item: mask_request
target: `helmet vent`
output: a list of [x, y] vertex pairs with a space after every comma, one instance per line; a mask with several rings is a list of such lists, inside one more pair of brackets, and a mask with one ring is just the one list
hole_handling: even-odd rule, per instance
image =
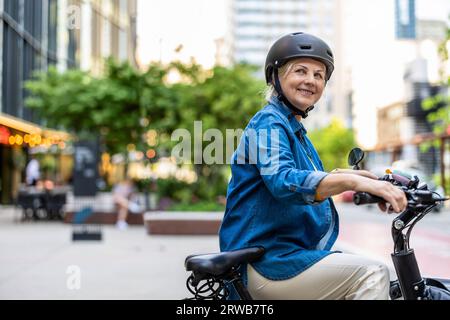
[[331, 51], [327, 50], [327, 54], [331, 57], [333, 57], [333, 53]]
[[300, 48], [303, 50], [311, 50], [311, 45], [300, 45]]

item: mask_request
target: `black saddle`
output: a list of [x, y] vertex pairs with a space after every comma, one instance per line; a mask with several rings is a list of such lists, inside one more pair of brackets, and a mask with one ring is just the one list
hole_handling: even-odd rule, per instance
[[237, 250], [218, 253], [195, 255], [188, 256], [185, 261], [185, 269], [188, 271], [192, 271], [198, 274], [217, 276], [225, 274], [231, 270], [235, 266], [245, 263], [251, 263], [261, 258], [265, 251], [263, 247], [251, 247]]

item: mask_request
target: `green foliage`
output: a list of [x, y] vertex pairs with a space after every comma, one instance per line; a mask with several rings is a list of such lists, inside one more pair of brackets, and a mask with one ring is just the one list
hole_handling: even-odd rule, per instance
[[[95, 78], [85, 72], [78, 70], [69, 70], [63, 73], [58, 72], [55, 68], [51, 68], [45, 73], [37, 73], [34, 80], [27, 81], [25, 86], [31, 94], [25, 102], [27, 107], [36, 109], [49, 126], [71, 131], [81, 138], [96, 139], [98, 136], [108, 152], [115, 153], [124, 152], [128, 144], [133, 143], [140, 149], [145, 149], [142, 137], [145, 132], [153, 127], [157, 128], [163, 125], [175, 124], [167, 120], [167, 112], [176, 102], [176, 96], [164, 82], [167, 70], [157, 64], [151, 65], [146, 72], [141, 73], [133, 68], [127, 63], [118, 64], [112, 60], [107, 60], [105, 74], [101, 77]], [[147, 126], [148, 118], [153, 118], [159, 121]]]
[[[438, 95], [436, 96], [430, 97], [424, 100], [422, 104], [422, 108], [427, 111], [432, 111], [428, 114], [427, 119], [433, 126], [433, 133], [439, 136], [445, 133], [450, 133], [450, 96]], [[450, 29], [447, 29], [447, 38], [439, 45], [439, 54], [443, 62], [448, 61], [449, 57], [449, 53], [447, 49], [447, 44], [450, 39]], [[420, 147], [421, 152], [425, 152], [429, 150], [430, 147], [440, 148], [441, 141], [435, 138], [435, 140], [422, 144]], [[439, 72], [442, 78], [442, 85], [446, 87], [447, 91], [450, 85], [450, 76], [445, 73], [445, 69], [443, 69]], [[450, 178], [446, 177], [443, 188], [444, 187], [447, 193], [450, 191]], [[437, 185], [442, 185], [441, 174], [436, 174], [433, 179]]]
[[179, 203], [171, 205], [168, 210], [171, 211], [194, 211], [207, 212], [218, 211], [222, 212], [225, 210], [225, 206], [215, 202], [201, 201], [203, 202], [198, 202], [193, 204], [191, 203]]
[[57, 71], [55, 67], [50, 67], [47, 73], [36, 73], [36, 80], [26, 82], [25, 86], [32, 95], [25, 100], [27, 107], [37, 109], [41, 116], [49, 126], [60, 128], [72, 129], [74, 131], [80, 131], [87, 127], [88, 129], [94, 125], [94, 119], [86, 115], [95, 109], [95, 94], [97, 90], [96, 82], [85, 72], [78, 70], [71, 70], [62, 74]]
[[54, 155], [48, 154], [43, 154], [39, 157], [40, 169], [42, 173], [42, 177], [45, 179], [50, 179], [54, 178], [53, 176], [57, 167], [57, 161]]
[[[433, 132], [438, 135], [444, 133], [447, 128], [450, 124], [450, 97], [446, 97], [441, 95], [430, 97], [424, 100], [422, 107], [425, 110], [436, 110], [432, 112], [427, 116], [428, 121], [433, 124]], [[449, 79], [450, 82], [450, 76]]]
[[[430, 97], [424, 100], [422, 104], [422, 108], [427, 111], [431, 111], [427, 117], [427, 119], [433, 126], [433, 131], [436, 135], [440, 135], [450, 128], [450, 96], [438, 95], [436, 96]], [[440, 44], [439, 49], [439, 53], [440, 57], [443, 62], [448, 61], [449, 55], [447, 48], [447, 44], [450, 39], [450, 29], [447, 29], [447, 36], [445, 40]], [[442, 84], [448, 88], [450, 85], [450, 76], [446, 74], [444, 70], [441, 70]], [[433, 141], [432, 143], [428, 143], [423, 146], [421, 146], [421, 150], [424, 151], [428, 150], [432, 146], [439, 147], [439, 141]]]
[[[203, 163], [194, 165], [199, 180], [191, 186], [194, 198], [205, 199], [213, 202], [218, 195], [225, 195], [228, 181], [225, 173], [228, 167], [226, 136], [226, 129], [244, 129], [251, 118], [264, 104], [262, 94], [265, 84], [261, 81], [256, 79], [253, 75], [255, 68], [244, 64], [239, 64], [229, 68], [217, 66], [212, 69], [210, 75], [203, 80], [198, 77], [198, 67], [194, 66], [187, 68], [183, 65], [173, 65], [179, 72], [185, 76], [186, 82], [176, 86], [180, 93], [180, 98], [177, 110], [179, 118], [179, 128], [186, 128], [191, 134], [192, 139], [194, 139], [194, 121], [201, 120], [203, 133], [209, 129], [218, 129], [224, 139], [223, 147], [221, 151], [222, 157], [219, 164], [215, 163], [210, 165]], [[238, 141], [229, 141], [228, 149], [233, 151], [237, 146]], [[202, 150], [215, 141], [204, 141]], [[190, 163], [194, 163], [194, 150], [192, 150]]]
[[441, 176], [440, 174], [435, 174], [432, 176], [432, 180], [433, 182], [436, 186], [440, 186], [445, 188], [447, 196], [448, 195], [450, 194], [450, 177], [446, 177], [445, 181], [444, 182], [444, 186], [442, 185], [442, 181]]
[[42, 156], [40, 162], [40, 166], [43, 171], [50, 171], [55, 170], [57, 165], [55, 157], [49, 154], [47, 154]]
[[314, 131], [309, 134], [310, 138], [317, 150], [326, 171], [330, 171], [336, 168], [348, 168], [347, 159], [348, 154], [356, 144], [353, 131], [344, 127], [340, 120], [334, 119], [328, 126]]
[[[37, 110], [46, 125], [74, 133], [81, 138], [99, 139], [105, 151], [112, 153], [125, 153], [129, 144], [135, 144], [136, 150], [145, 151], [149, 148], [145, 135], [152, 128], [158, 135], [156, 150], [158, 155], [170, 155], [171, 149], [178, 141], [171, 141], [171, 133], [178, 128], [186, 128], [194, 138], [194, 121], [202, 121], [203, 133], [210, 128], [217, 128], [226, 138], [226, 129], [243, 129], [250, 119], [263, 105], [262, 92], [265, 86], [263, 82], [254, 77], [255, 67], [239, 64], [230, 68], [216, 67], [211, 70], [205, 70], [193, 61], [189, 63], [174, 62], [165, 66], [157, 63], [151, 64], [144, 73], [132, 68], [128, 63], [117, 63], [109, 58], [103, 76], [94, 77], [88, 73], [78, 70], [68, 70], [62, 73], [51, 67], [46, 73], [37, 73], [34, 79], [25, 84], [30, 94], [26, 102], [27, 107]], [[226, 147], [224, 144], [223, 157], [220, 164], [205, 164], [195, 165], [194, 169], [197, 173], [198, 181], [191, 186], [169, 180], [159, 182], [157, 190], [161, 197], [168, 196], [184, 203], [197, 199], [203, 199], [213, 201], [217, 196], [226, 194], [227, 180], [223, 171], [227, 168]], [[176, 83], [168, 83], [168, 77], [174, 73], [179, 75], [181, 80]], [[232, 152], [237, 145], [236, 138], [229, 147]], [[203, 150], [212, 141], [203, 143]]]
[[165, 179], [158, 179], [156, 183], [156, 191], [160, 200], [165, 197], [170, 198], [178, 202], [186, 203], [191, 201], [191, 197], [190, 186], [187, 182], [180, 181], [172, 177]]

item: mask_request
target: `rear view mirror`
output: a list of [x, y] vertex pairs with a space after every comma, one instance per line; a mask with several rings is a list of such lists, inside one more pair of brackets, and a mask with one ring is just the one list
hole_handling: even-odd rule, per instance
[[348, 164], [354, 168], [352, 169], [358, 170], [361, 168], [357, 165], [364, 159], [364, 151], [359, 148], [355, 148], [350, 151], [348, 158]]

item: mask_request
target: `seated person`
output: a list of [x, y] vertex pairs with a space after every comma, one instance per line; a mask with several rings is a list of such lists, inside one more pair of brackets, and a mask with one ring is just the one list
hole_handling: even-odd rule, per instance
[[126, 221], [129, 210], [134, 213], [141, 211], [136, 202], [130, 200], [136, 195], [136, 190], [132, 181], [130, 178], [126, 178], [125, 180], [115, 185], [113, 189], [113, 200], [116, 207], [118, 211], [118, 217], [116, 227], [121, 230], [125, 230], [128, 226]]

